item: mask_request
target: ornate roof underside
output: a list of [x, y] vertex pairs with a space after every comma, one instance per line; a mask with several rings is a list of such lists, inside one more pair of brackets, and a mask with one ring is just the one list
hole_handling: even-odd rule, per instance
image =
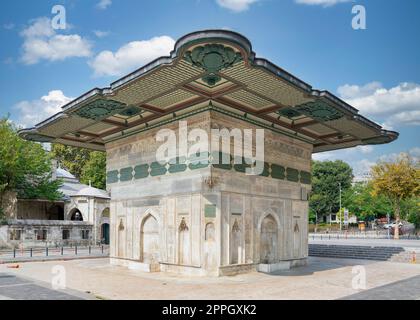
[[105, 143], [139, 132], [206, 110], [211, 109], [311, 143], [314, 147], [314, 153], [369, 144], [379, 144], [388, 143], [398, 138], [398, 133], [384, 130], [378, 125], [360, 115], [357, 110], [327, 91], [319, 91], [268, 61], [264, 59], [256, 58], [249, 41], [238, 33], [222, 30], [209, 30], [189, 34], [178, 40], [173, 51], [169, 57], [162, 57], [113, 83], [108, 88], [92, 90], [64, 106], [61, 112], [29, 129], [22, 130], [20, 134], [24, 139], [42, 142], [54, 142], [97, 150], [104, 150]]

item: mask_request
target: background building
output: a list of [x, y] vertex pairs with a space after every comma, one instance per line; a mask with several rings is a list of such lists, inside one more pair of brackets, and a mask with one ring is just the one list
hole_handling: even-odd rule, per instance
[[71, 174], [58, 166], [54, 161], [53, 170], [53, 179], [61, 179], [63, 183], [59, 190], [63, 194], [63, 198], [56, 202], [38, 199], [19, 199], [15, 193], [10, 192], [5, 195], [7, 225], [0, 226], [0, 247], [37, 246], [53, 245], [86, 244], [109, 243], [109, 234], [110, 198], [106, 191], [82, 184]]

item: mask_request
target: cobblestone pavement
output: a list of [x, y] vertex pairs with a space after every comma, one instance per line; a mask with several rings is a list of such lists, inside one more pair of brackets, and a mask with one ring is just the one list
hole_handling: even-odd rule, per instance
[[[271, 275], [256, 272], [230, 277], [222, 277], [218, 278], [181, 276], [167, 273], [147, 273], [109, 265], [109, 259], [78, 260], [66, 261], [31, 262], [20, 264], [20, 269], [10, 269], [5, 265], [0, 265], [0, 273], [6, 273], [49, 283], [54, 275], [51, 271], [54, 266], [59, 265], [63, 266], [66, 271], [68, 288], [82, 292], [91, 292], [94, 297], [101, 299], [178, 299], [182, 300], [195, 299], [215, 299], [219, 300], [240, 299], [248, 300], [269, 299], [277, 300], [284, 299], [342, 299], [346, 298], [355, 299], [420, 299], [420, 287], [418, 283], [420, 276], [420, 265], [360, 260], [309, 257], [308, 266], [280, 272]], [[366, 276], [366, 290], [354, 289], [353, 284], [355, 276], [355, 265], [359, 273], [361, 266]], [[4, 291], [0, 291], [0, 295], [7, 296]], [[18, 292], [13, 297], [18, 297]]]
[[8, 273], [0, 272], [0, 300], [76, 300], [93, 299], [89, 295], [71, 290], [53, 290], [52, 287], [38, 281], [30, 280]]

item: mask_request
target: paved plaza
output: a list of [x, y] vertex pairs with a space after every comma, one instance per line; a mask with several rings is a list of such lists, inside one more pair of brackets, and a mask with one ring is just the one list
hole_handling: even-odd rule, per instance
[[[20, 264], [18, 269], [8, 268], [8, 265], [0, 265], [0, 299], [78, 299], [82, 298], [99, 299], [179, 299], [183, 300], [196, 299], [216, 299], [220, 300], [235, 299], [378, 299], [420, 299], [420, 266], [416, 265], [385, 262], [322, 258], [310, 258], [308, 266], [280, 272], [275, 274], [251, 273], [237, 276], [216, 278], [183, 276], [166, 273], [146, 273], [116, 266], [110, 266], [109, 259], [33, 262]], [[58, 265], [65, 266], [68, 291], [53, 291], [50, 284], [54, 276], [53, 267]], [[366, 290], [352, 289], [352, 283], [356, 274], [351, 273], [360, 265], [366, 272]]]

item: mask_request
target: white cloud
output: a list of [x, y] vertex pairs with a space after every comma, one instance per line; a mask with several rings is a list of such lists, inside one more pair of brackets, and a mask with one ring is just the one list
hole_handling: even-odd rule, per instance
[[100, 0], [97, 4], [97, 8], [102, 9], [100, 10], [104, 10], [108, 8], [112, 3], [112, 1], [110, 0]]
[[295, 0], [295, 2], [299, 4], [312, 5], [320, 5], [324, 7], [327, 7], [335, 5], [339, 3], [351, 2], [354, 0]]
[[217, 0], [217, 2], [221, 7], [226, 8], [235, 12], [240, 12], [245, 11], [249, 9], [250, 5], [258, 1], [259, 0]]
[[132, 71], [159, 57], [168, 55], [174, 47], [175, 42], [170, 36], [160, 36], [147, 40], [130, 42], [118, 49], [115, 53], [110, 51], [101, 51], [89, 64], [93, 69], [96, 76], [119, 76]]
[[408, 155], [412, 160], [417, 162], [420, 161], [420, 148], [418, 147], [414, 147], [406, 152], [394, 153], [383, 155], [378, 158], [378, 161], [389, 162], [393, 162], [399, 159], [404, 158]]
[[94, 30], [93, 32], [98, 38], [102, 38], [108, 36], [109, 34], [109, 32], [108, 31]]
[[27, 128], [32, 127], [36, 124], [57, 113], [61, 111], [61, 107], [69, 102], [74, 99], [64, 95], [64, 93], [60, 90], [51, 90], [47, 95], [43, 96], [39, 99], [34, 100], [30, 101], [22, 101], [18, 103], [14, 106], [18, 116], [17, 115], [16, 123], [20, 126]]
[[367, 177], [370, 173], [371, 169], [376, 163], [368, 159], [361, 159], [363, 160], [359, 160], [352, 163], [353, 173], [354, 176], [356, 180], [359, 180]]
[[22, 46], [23, 51], [22, 60], [25, 64], [35, 64], [42, 60], [55, 61], [64, 60], [71, 57], [86, 57], [91, 55], [91, 43], [77, 34], [65, 35], [59, 34], [52, 28], [50, 18], [42, 17], [32, 21], [31, 25], [22, 31], [20, 35], [24, 38], [24, 42]]
[[378, 82], [372, 82], [363, 86], [353, 85], [345, 85], [338, 88], [339, 95], [348, 103], [360, 110], [361, 114], [371, 116], [380, 117], [385, 120], [384, 127], [391, 128], [395, 125], [420, 125], [420, 84], [412, 83], [402, 83], [392, 88], [388, 89], [384, 88], [382, 84]]
[[353, 148], [331, 151], [324, 152], [313, 154], [313, 159], [319, 161], [331, 161], [349, 158], [353, 156], [357, 156], [361, 154], [368, 155], [366, 154], [371, 154], [374, 150], [374, 146], [369, 145], [367, 146], [358, 146]]

